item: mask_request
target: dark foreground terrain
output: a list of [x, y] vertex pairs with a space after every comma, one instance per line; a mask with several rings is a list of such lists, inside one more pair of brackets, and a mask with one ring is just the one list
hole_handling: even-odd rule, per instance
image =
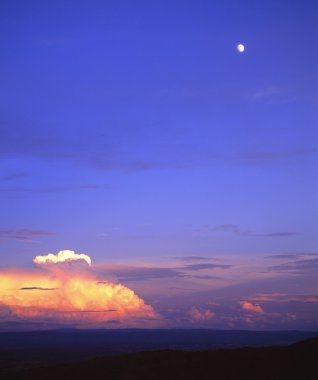
[[296, 379], [303, 380], [318, 380], [318, 337], [311, 339], [287, 346], [280, 346], [253, 348], [223, 349], [219, 350], [190, 352], [169, 350], [141, 352], [112, 357], [100, 358], [82, 362], [43, 368], [37, 368], [8, 373], [0, 373], [2, 379], [13, 380], [17, 379], [26, 380], [46, 379], [50, 380], [75, 379], [114, 379], [118, 380], [141, 379], [165, 379], [202, 380], [206, 379], [229, 380], [235, 379], [272, 380]]
[[144, 329], [126, 329], [90, 330], [62, 329], [60, 330], [12, 332], [0, 332], [0, 370], [5, 371], [36, 367], [44, 367], [75, 362], [80, 362], [98, 357], [110, 356], [149, 351], [169, 350], [174, 351], [198, 351], [231, 348], [275, 346], [289, 345], [318, 335], [318, 332], [300, 331], [255, 331], [233, 330], [185, 329], [150, 330]]

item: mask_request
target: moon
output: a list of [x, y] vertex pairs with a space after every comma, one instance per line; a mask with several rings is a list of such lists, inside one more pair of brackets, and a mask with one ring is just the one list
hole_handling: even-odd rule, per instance
[[245, 49], [245, 46], [242, 44], [238, 44], [237, 47], [238, 52], [243, 53]]

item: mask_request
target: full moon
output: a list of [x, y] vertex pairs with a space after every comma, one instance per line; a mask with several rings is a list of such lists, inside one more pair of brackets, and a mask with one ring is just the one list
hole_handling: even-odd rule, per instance
[[243, 53], [245, 49], [245, 46], [242, 44], [238, 44], [237, 46], [237, 50], [241, 53]]

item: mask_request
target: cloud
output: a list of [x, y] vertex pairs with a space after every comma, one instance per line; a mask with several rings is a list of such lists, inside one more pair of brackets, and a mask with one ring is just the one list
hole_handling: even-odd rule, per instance
[[191, 278], [206, 280], [212, 280], [210, 279], [216, 280], [220, 280], [220, 277], [216, 276], [204, 275], [195, 275], [190, 277], [193, 277]]
[[296, 259], [300, 256], [297, 254], [280, 254], [276, 255], [270, 255], [266, 256], [266, 258], [273, 259]]
[[[9, 120], [4, 119], [0, 120], [0, 155], [5, 157], [32, 158], [39, 160], [52, 160], [73, 165], [74, 163], [83, 167], [105, 171], [133, 172], [150, 171], [172, 168], [178, 170], [187, 170], [194, 167], [206, 167], [218, 165], [261, 165], [279, 161], [317, 156], [317, 150], [312, 148], [284, 151], [260, 151], [243, 153], [238, 151], [232, 154], [211, 154], [210, 150], [198, 150], [196, 143], [184, 143], [183, 139], [176, 138], [175, 131], [160, 128], [147, 126], [147, 135], [152, 136], [152, 140], [156, 142], [150, 150], [151, 154], [130, 148], [135, 142], [138, 147], [138, 135], [145, 133], [145, 126], [141, 124], [134, 133], [122, 140], [122, 136], [127, 134], [127, 124], [123, 122], [121, 127], [111, 130], [106, 133], [101, 134], [97, 124], [85, 123], [90, 126], [83, 129], [79, 135], [74, 127], [69, 134], [46, 123], [45, 128], [34, 120], [30, 124], [24, 117], [15, 116], [15, 119]], [[178, 158], [175, 152], [178, 148]], [[171, 145], [171, 138], [175, 140]], [[123, 145], [127, 149], [122, 149]]]
[[36, 264], [53, 264], [65, 262], [69, 262], [83, 260], [89, 265], [91, 265], [91, 259], [88, 255], [82, 254], [77, 254], [73, 251], [69, 250], [62, 250], [64, 251], [59, 251], [56, 255], [52, 254], [51, 253], [45, 256], [36, 256], [32, 261]]
[[247, 163], [254, 164], [263, 164], [278, 161], [306, 158], [315, 157], [318, 155], [318, 149], [314, 148], [299, 149], [284, 151], [262, 151], [247, 153], [241, 155], [236, 158], [242, 163], [249, 164]]
[[233, 232], [237, 230], [239, 230], [239, 226], [234, 224], [220, 224], [222, 225], [218, 225], [214, 227], [214, 230], [219, 231], [228, 231]]
[[280, 237], [288, 237], [293, 236], [298, 234], [297, 232], [287, 231], [277, 231], [265, 233], [260, 233], [248, 230], [241, 229], [238, 225], [234, 224], [223, 224], [221, 225], [217, 225], [209, 229], [212, 231], [216, 231], [227, 232], [235, 234], [244, 236], [257, 237], [273, 238]]
[[254, 93], [253, 98], [254, 100], [258, 100], [266, 98], [270, 98], [281, 93], [281, 88], [277, 86], [270, 86], [266, 88], [265, 88]]
[[168, 267], [132, 266], [124, 265], [104, 266], [100, 266], [94, 269], [100, 273], [105, 273], [116, 276], [119, 280], [123, 282], [136, 281], [142, 281], [154, 279], [185, 278], [214, 279], [217, 277], [203, 276], [204, 277], [191, 275], [187, 272], [194, 272], [203, 270], [214, 269], [227, 269], [231, 267], [231, 265], [226, 265], [207, 263], [202, 263], [198, 264], [191, 264], [184, 266]]
[[293, 321], [297, 320], [297, 316], [295, 314], [291, 313], [287, 313], [287, 318], [289, 321]]
[[214, 269], [218, 268], [223, 269], [227, 269], [233, 266], [231, 265], [213, 264], [207, 263], [204, 263], [200, 264], [193, 264], [182, 267], [181, 269], [189, 271], [197, 271], [207, 269]]
[[262, 294], [257, 294], [252, 297], [248, 298], [252, 301], [261, 302], [267, 302], [284, 303], [295, 302], [314, 303], [318, 303], [318, 294], [293, 295], [284, 293], [260, 293]]
[[284, 263], [278, 265], [272, 266], [268, 269], [271, 271], [282, 272], [301, 273], [310, 272], [314, 272], [318, 271], [318, 258], [312, 258], [308, 259], [304, 259], [290, 262]]
[[101, 327], [110, 321], [120, 321], [123, 326], [134, 327], [139, 325], [140, 318], [146, 318], [151, 323], [157, 323], [160, 319], [158, 314], [128, 287], [107, 280], [99, 281], [96, 275], [87, 264], [86, 271], [78, 270], [78, 266], [64, 267], [59, 263], [84, 261], [88, 264], [92, 261], [88, 255], [76, 254], [72, 251], [61, 251], [56, 255], [39, 256], [33, 260], [41, 265], [33, 269], [16, 271], [12, 270], [0, 270], [0, 304], [1, 310], [0, 321], [5, 322], [44, 322], [54, 325], [72, 326], [82, 328]]
[[29, 174], [25, 172], [19, 172], [17, 173], [13, 173], [5, 175], [1, 175], [0, 177], [0, 181], [5, 181], [3, 182], [10, 181], [11, 181], [25, 177]]
[[203, 322], [211, 320], [215, 315], [215, 313], [209, 309], [204, 309], [193, 306], [188, 313], [188, 317], [189, 316], [191, 321], [194, 322]]
[[96, 190], [101, 188], [101, 186], [89, 184], [84, 184], [86, 185], [78, 185], [58, 186], [40, 187], [36, 188], [22, 187], [1, 187], [0, 189], [0, 193], [4, 194], [13, 195], [19, 194], [42, 193], [59, 193], [72, 191], [85, 190]]
[[266, 237], [270, 238], [273, 237], [285, 237], [294, 236], [298, 234], [299, 233], [287, 231], [283, 231], [281, 232], [263, 233], [257, 234], [259, 233], [248, 233], [249, 236], [262, 237]]
[[0, 231], [0, 239], [10, 239], [17, 240], [34, 241], [35, 236], [36, 237], [51, 236], [55, 235], [55, 233], [50, 231], [41, 230], [25, 229], [3, 229], [1, 230]]
[[186, 277], [186, 275], [182, 273], [176, 268], [152, 267], [146, 267], [124, 266], [117, 266], [110, 269], [110, 272], [114, 274], [118, 277], [120, 281], [143, 281], [153, 279], [160, 279], [178, 277]]
[[201, 261], [216, 260], [215, 258], [202, 256], [182, 256], [178, 257], [173, 257], [173, 259], [183, 261], [189, 262], [194, 261]]
[[34, 287], [23, 287], [19, 290], [41, 290], [46, 291], [57, 290], [57, 288], [50, 288]]
[[241, 303], [242, 309], [246, 311], [250, 311], [257, 314], [264, 314], [264, 311], [261, 306], [257, 304], [253, 304], [250, 302], [246, 301], [242, 301]]
[[266, 258], [275, 259], [294, 259], [296, 260], [302, 257], [308, 257], [306, 256], [313, 257], [318, 256], [318, 254], [316, 253], [294, 253], [292, 254], [285, 254], [271, 255], [265, 256]]

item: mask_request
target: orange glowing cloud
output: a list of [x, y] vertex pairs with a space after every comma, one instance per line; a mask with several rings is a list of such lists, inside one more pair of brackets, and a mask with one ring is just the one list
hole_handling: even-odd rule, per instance
[[264, 314], [264, 311], [261, 306], [257, 304], [253, 304], [249, 302], [245, 301], [243, 301], [242, 303], [241, 301], [242, 308], [247, 311], [250, 311], [257, 314]]
[[38, 256], [34, 259], [34, 263], [50, 263], [44, 268], [20, 272], [12, 271], [0, 272], [0, 320], [24, 320], [53, 322], [81, 327], [99, 327], [113, 322], [118, 326], [139, 326], [141, 319], [144, 326], [145, 321], [158, 321], [159, 317], [152, 307], [148, 305], [130, 289], [122, 285], [107, 281], [100, 281], [91, 270], [85, 271], [60, 267], [56, 269], [54, 263], [59, 263], [64, 261], [85, 260], [88, 264], [92, 263], [90, 257], [86, 255], [77, 255], [71, 251], [61, 251], [56, 255]]

